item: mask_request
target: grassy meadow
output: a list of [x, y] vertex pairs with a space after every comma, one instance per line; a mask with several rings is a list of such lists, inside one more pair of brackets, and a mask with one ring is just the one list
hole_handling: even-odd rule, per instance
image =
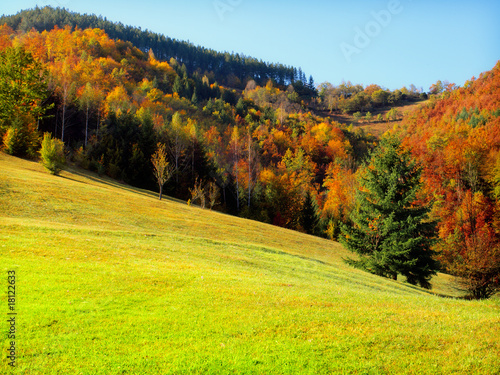
[[50, 176], [39, 163], [15, 158], [0, 153], [0, 252], [2, 331], [7, 333], [7, 272], [16, 271], [16, 333], [17, 365], [12, 372], [5, 357], [11, 341], [3, 334], [0, 374], [208, 374], [500, 374], [500, 301], [498, 297], [485, 301], [468, 301], [440, 296], [459, 296], [453, 278], [441, 274], [433, 280], [434, 290], [426, 291], [401, 282], [383, 279], [348, 267], [341, 259], [347, 255], [340, 244], [263, 224], [212, 212], [169, 199], [159, 201], [154, 193], [136, 189], [76, 168], [69, 168], [58, 177]]

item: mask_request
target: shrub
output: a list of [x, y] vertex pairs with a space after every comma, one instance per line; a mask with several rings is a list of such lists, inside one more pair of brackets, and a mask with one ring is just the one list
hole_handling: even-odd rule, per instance
[[11, 155], [18, 156], [22, 154], [24, 150], [23, 143], [23, 137], [21, 129], [13, 127], [9, 127], [3, 137], [3, 141], [5, 148], [5, 152]]
[[87, 150], [82, 147], [84, 146], [82, 146], [76, 150], [73, 155], [73, 158], [77, 165], [85, 169], [90, 169], [91, 162], [89, 158]]
[[42, 143], [42, 147], [40, 153], [41, 157], [41, 161], [45, 168], [50, 171], [50, 173], [54, 175], [58, 175], [62, 169], [65, 163], [64, 144], [61, 140], [52, 138], [50, 133], [45, 133]]
[[22, 156], [35, 157], [39, 146], [39, 137], [38, 132], [34, 129], [34, 125], [31, 123], [24, 124], [22, 118], [21, 120], [18, 116], [7, 129], [3, 137], [3, 141], [5, 152], [14, 156]]

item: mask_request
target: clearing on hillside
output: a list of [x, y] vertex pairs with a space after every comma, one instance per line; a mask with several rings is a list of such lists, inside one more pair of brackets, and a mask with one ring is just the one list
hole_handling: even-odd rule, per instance
[[[337, 374], [497, 374], [500, 367], [500, 300], [467, 301], [439, 296], [406, 284], [379, 278], [346, 266], [341, 259], [347, 255], [339, 244], [299, 233], [194, 207], [169, 199], [159, 201], [156, 194], [127, 186], [82, 170], [70, 168], [57, 177], [47, 173], [40, 164], [0, 154], [0, 258], [4, 295], [8, 291], [7, 276], [9, 271], [15, 273], [15, 339], [3, 340], [0, 373], [30, 374]], [[434, 293], [456, 295], [451, 277], [441, 275], [433, 279]], [[8, 331], [8, 300], [4, 298], [2, 330]], [[11, 367], [6, 357], [9, 350], [15, 353], [15, 367]]]

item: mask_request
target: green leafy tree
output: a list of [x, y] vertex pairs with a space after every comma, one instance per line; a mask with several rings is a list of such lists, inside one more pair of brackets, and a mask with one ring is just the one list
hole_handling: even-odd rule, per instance
[[390, 93], [384, 90], [380, 89], [372, 93], [371, 98], [372, 102], [377, 106], [383, 106], [387, 105]]
[[396, 121], [400, 116], [399, 111], [395, 108], [391, 108], [391, 110], [387, 112], [386, 116], [386, 120], [389, 121]]
[[430, 249], [435, 240], [436, 223], [429, 219], [430, 206], [416, 204], [417, 194], [421, 186], [421, 169], [412, 158], [410, 153], [402, 150], [398, 140], [392, 137], [386, 137], [372, 154], [369, 165], [364, 167], [356, 199], [357, 207], [352, 215], [353, 226], [343, 225], [340, 240], [348, 250], [359, 255], [358, 259], [347, 259], [349, 264], [380, 276], [396, 279], [398, 274], [404, 275], [409, 283], [416, 284], [430, 289], [430, 278], [437, 273], [438, 264], [433, 258], [434, 252]]
[[7, 129], [3, 137], [4, 150], [7, 153], [14, 156], [18, 156], [22, 157], [27, 156], [31, 158], [36, 158], [40, 145], [40, 141], [39, 132], [35, 130], [35, 125], [31, 120], [24, 121], [19, 117], [15, 117], [12, 121], [10, 126]]
[[47, 75], [41, 64], [33, 58], [31, 54], [20, 47], [10, 47], [0, 52], [0, 137], [2, 137], [6, 152], [18, 156], [26, 156], [35, 157], [40, 145], [39, 134], [37, 130], [37, 121], [49, 107], [41, 105], [48, 96], [47, 85], [46, 81]]
[[42, 102], [48, 97], [46, 78], [46, 73], [39, 62], [35, 60], [31, 54], [20, 47], [10, 47], [0, 52], [0, 132], [4, 133], [13, 120], [20, 118], [27, 122], [29, 118], [33, 122], [43, 115], [47, 108], [42, 106]]
[[50, 171], [50, 173], [54, 175], [58, 175], [62, 169], [65, 163], [64, 144], [61, 140], [57, 139], [51, 137], [50, 133], [45, 133], [43, 138], [42, 145], [40, 152], [41, 157], [41, 161], [45, 168]]

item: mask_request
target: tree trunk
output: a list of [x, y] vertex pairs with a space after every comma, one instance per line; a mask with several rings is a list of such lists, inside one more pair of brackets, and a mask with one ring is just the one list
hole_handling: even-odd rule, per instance
[[175, 166], [176, 174], [176, 184], [178, 184], [178, 173], [179, 165], [178, 160], [179, 162], [179, 157], [176, 151], [175, 159], [175, 163], [176, 167]]
[[163, 187], [164, 186], [160, 185], [159, 199], [161, 202], [162, 198], [162, 193]]
[[192, 166], [191, 164], [192, 170], [192, 180], [193, 180], [195, 175], [194, 171], [195, 159], [195, 144], [193, 140], [192, 151]]
[[249, 131], [248, 138], [248, 207], [250, 210], [251, 202], [251, 136]]
[[65, 116], [66, 108], [66, 104], [63, 104], [62, 115], [62, 134], [61, 139], [64, 143], [64, 139], [65, 123]]
[[238, 177], [237, 166], [236, 168], [236, 188], [237, 204], [237, 210], [238, 214], [240, 210], [239, 207], [239, 184]]
[[99, 136], [99, 132], [100, 116], [100, 109], [99, 107], [98, 114], [97, 127], [96, 134], [97, 138]]
[[87, 147], [88, 135], [88, 130], [89, 114], [89, 107], [87, 104], [86, 115], [86, 123], [85, 140], [85, 147]]

